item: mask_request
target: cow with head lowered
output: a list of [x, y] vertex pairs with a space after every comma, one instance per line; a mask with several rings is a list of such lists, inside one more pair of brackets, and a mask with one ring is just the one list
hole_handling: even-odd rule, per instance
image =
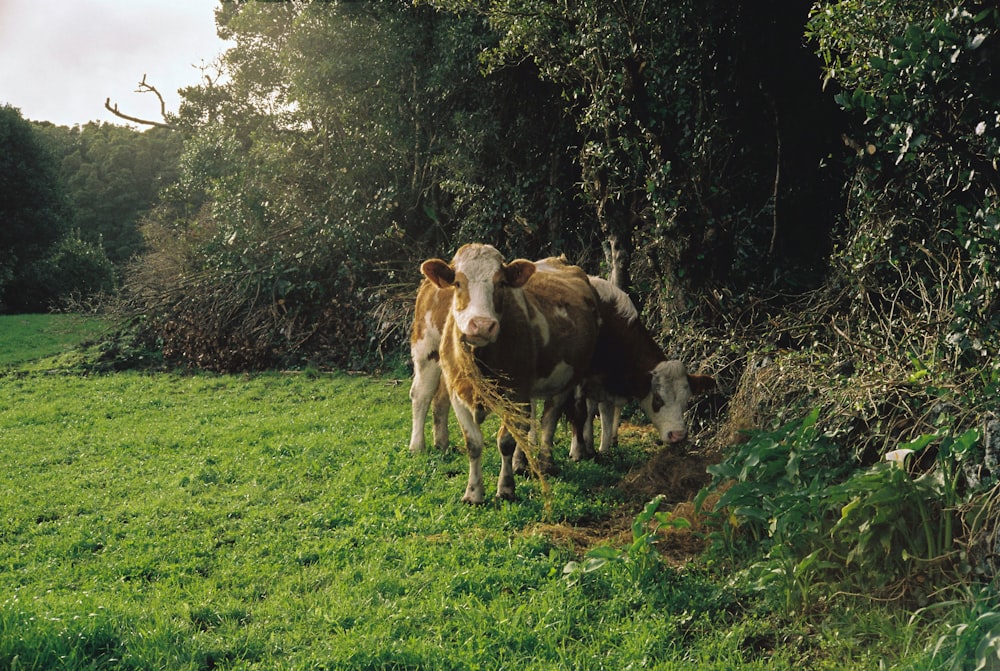
[[[451, 288], [451, 298], [438, 349], [439, 362], [455, 413], [464, 435], [469, 459], [469, 479], [462, 501], [474, 504], [484, 502], [484, 489], [481, 459], [484, 440], [481, 429], [483, 393], [479, 378], [491, 379], [509, 403], [497, 439], [502, 466], [497, 487], [497, 498], [513, 499], [515, 488], [512, 460], [517, 443], [509, 428], [525, 429], [528, 425], [531, 399], [554, 399], [556, 408], [571, 394], [587, 372], [597, 343], [600, 319], [596, 293], [583, 270], [569, 265], [536, 273], [536, 263], [521, 259], [506, 263], [499, 251], [489, 245], [469, 244], [459, 248], [450, 264], [437, 258], [423, 262], [421, 272], [438, 288]], [[551, 446], [557, 413], [548, 411], [542, 419], [540, 459], [551, 458]]]
[[[590, 282], [598, 294], [602, 324], [592, 363], [582, 387], [582, 396], [590, 403], [585, 420], [578, 412], [572, 420], [576, 426], [575, 431], [589, 440], [574, 441], [574, 448], [579, 444], [581, 453], [574, 458], [593, 456], [593, 440], [589, 422], [593, 416], [593, 405], [597, 404], [600, 410], [602, 433], [599, 450], [603, 453], [616, 441], [621, 407], [631, 400], [637, 400], [657, 430], [660, 439], [666, 443], [679, 443], [688, 436], [684, 413], [691, 398], [715, 388], [715, 380], [710, 376], [689, 374], [680, 360], [669, 360], [641, 322], [635, 305], [624, 291], [602, 278], [590, 277]], [[580, 422], [588, 422], [588, 427], [579, 429]]]

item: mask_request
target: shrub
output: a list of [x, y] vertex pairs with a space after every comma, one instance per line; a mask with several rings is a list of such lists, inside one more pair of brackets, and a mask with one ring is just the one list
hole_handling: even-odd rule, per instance
[[996, 259], [1000, 246], [999, 178], [994, 161], [1000, 147], [1000, 90], [992, 65], [1000, 56], [1000, 11], [989, 3], [969, 1], [947, 9], [940, 4], [895, 0], [875, 5], [860, 0], [821, 3], [814, 8], [808, 29], [826, 65], [827, 77], [842, 88], [835, 99], [854, 116], [855, 125], [846, 141], [857, 150], [843, 243], [837, 255], [839, 278], [851, 292], [854, 322], [881, 324], [875, 333], [889, 333], [905, 320], [928, 323], [939, 350], [951, 352], [957, 364], [965, 368], [996, 364], [1000, 350]]

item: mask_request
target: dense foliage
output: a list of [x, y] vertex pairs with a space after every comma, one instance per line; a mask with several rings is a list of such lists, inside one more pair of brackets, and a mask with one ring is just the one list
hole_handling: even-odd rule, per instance
[[997, 162], [1000, 145], [1000, 83], [991, 65], [1000, 57], [1000, 13], [991, 2], [964, 2], [957, 6], [918, 2], [887, 3], [874, 12], [865, 1], [823, 4], [814, 11], [809, 27], [824, 59], [828, 78], [842, 88], [836, 99], [856, 120], [848, 138], [857, 151], [851, 160], [855, 173], [847, 185], [851, 198], [835, 266], [852, 291], [851, 317], [861, 324], [873, 324], [882, 334], [898, 333], [907, 322], [927, 321], [939, 347], [962, 366], [994, 366], [1000, 351], [996, 260], [1000, 251], [1000, 212]]
[[31, 305], [31, 299], [21, 298], [31, 287], [30, 275], [35, 265], [42, 262], [49, 249], [67, 231], [65, 193], [56, 176], [56, 171], [51, 157], [44, 149], [33, 132], [30, 124], [22, 118], [19, 110], [5, 105], [0, 111], [0, 229], [0, 301], [14, 306]]
[[67, 193], [71, 228], [77, 230], [83, 241], [102, 248], [113, 265], [120, 270], [146, 249], [139, 227], [139, 220], [156, 204], [160, 190], [176, 180], [178, 163], [183, 137], [166, 129], [154, 128], [141, 132], [133, 128], [93, 122], [70, 128], [44, 123], [35, 125], [36, 130], [47, 144], [58, 165], [57, 172]]
[[[800, 43], [809, 3], [776, 21], [771, 8], [757, 3], [656, 3], [582, 4], [384, 1], [361, 3], [225, 3], [217, 14], [220, 34], [235, 42], [220, 64], [225, 77], [188, 90], [174, 124], [190, 133], [179, 182], [146, 230], [154, 255], [136, 277], [131, 297], [167, 350], [185, 361], [222, 369], [266, 366], [312, 356], [341, 365], [364, 365], [403, 341], [407, 299], [423, 257], [449, 255], [463, 240], [489, 240], [511, 256], [564, 253], [593, 272], [612, 272], [648, 309], [653, 325], [669, 323], [711, 289], [742, 293], [751, 285], [802, 289], [821, 279], [839, 194], [836, 162], [819, 169], [837, 139], [834, 102], [817, 89], [818, 60]], [[788, 66], [780, 78], [772, 73], [778, 61]]]
[[13, 311], [42, 311], [113, 292], [126, 263], [145, 250], [138, 219], [156, 203], [159, 190], [174, 179], [182, 137], [159, 128], [142, 134], [134, 129], [95, 123], [70, 128], [25, 121], [17, 109], [7, 106], [0, 113], [3, 137], [0, 173], [3, 223], [0, 229], [0, 304]]

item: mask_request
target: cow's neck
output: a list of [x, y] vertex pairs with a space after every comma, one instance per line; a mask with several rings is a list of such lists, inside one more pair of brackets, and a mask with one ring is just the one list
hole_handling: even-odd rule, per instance
[[634, 365], [633, 374], [639, 376], [641, 380], [641, 387], [639, 397], [644, 397], [649, 393], [652, 383], [652, 375], [655, 368], [666, 359], [661, 349], [643, 327], [638, 329], [642, 336], [637, 339], [637, 345], [633, 355], [629, 360]]
[[618, 325], [627, 335], [622, 341], [628, 345], [624, 351], [614, 351], [616, 347], [621, 348], [621, 343], [616, 343], [612, 346], [613, 354], [605, 353], [609, 360], [601, 362], [604, 384], [608, 391], [620, 396], [641, 398], [647, 395], [651, 388], [652, 373], [658, 364], [667, 359], [661, 349], [637, 319], [626, 326]]

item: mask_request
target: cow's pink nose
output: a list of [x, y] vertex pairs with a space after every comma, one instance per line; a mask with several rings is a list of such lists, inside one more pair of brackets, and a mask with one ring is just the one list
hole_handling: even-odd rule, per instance
[[497, 320], [485, 317], [478, 317], [471, 320], [469, 324], [469, 331], [468, 335], [472, 337], [483, 338], [492, 340], [496, 335], [498, 330], [499, 324]]
[[669, 431], [667, 437], [668, 442], [673, 443], [677, 443], [682, 441], [686, 439], [687, 435], [687, 431], [685, 429]]

